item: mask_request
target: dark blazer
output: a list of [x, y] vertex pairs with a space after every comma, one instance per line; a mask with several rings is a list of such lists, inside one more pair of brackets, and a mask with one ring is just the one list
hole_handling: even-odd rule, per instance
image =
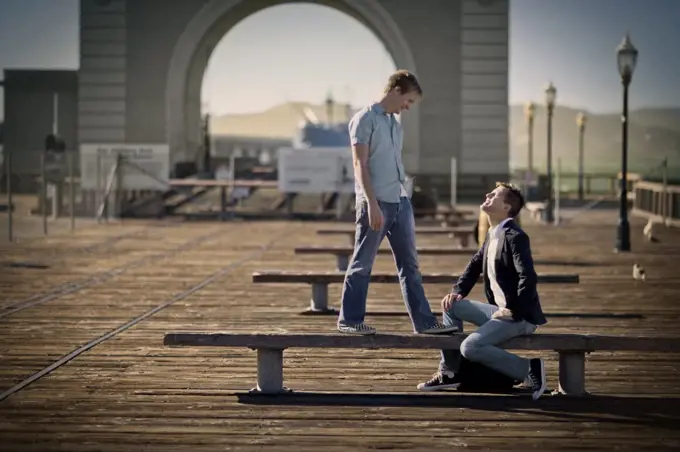
[[487, 258], [494, 259], [497, 280], [505, 296], [507, 308], [513, 312], [513, 319], [517, 321], [524, 320], [536, 325], [544, 325], [547, 321], [542, 311], [537, 290], [537, 276], [534, 268], [528, 235], [513, 221], [509, 220], [501, 226], [498, 247], [496, 256], [487, 256], [486, 250], [490, 239], [489, 232], [482, 247], [476, 252], [453, 288], [452, 292], [467, 297], [481, 274], [483, 274], [485, 293], [489, 303], [496, 305], [487, 272]]

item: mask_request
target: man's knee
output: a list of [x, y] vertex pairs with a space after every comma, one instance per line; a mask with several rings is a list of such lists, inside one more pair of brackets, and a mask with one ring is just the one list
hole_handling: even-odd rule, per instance
[[478, 340], [473, 336], [469, 336], [460, 344], [460, 351], [462, 356], [471, 361], [476, 361], [480, 351], [482, 347]]
[[470, 300], [466, 299], [461, 299], [463, 300], [456, 301], [451, 304], [451, 306], [447, 312], [449, 315], [461, 320], [470, 321], [465, 317], [468, 317], [467, 313], [469, 313], [471, 304]]

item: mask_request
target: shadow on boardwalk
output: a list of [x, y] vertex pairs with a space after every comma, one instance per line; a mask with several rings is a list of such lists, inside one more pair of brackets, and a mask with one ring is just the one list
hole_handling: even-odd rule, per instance
[[648, 397], [593, 395], [581, 398], [554, 396], [548, 396], [534, 402], [529, 395], [519, 391], [511, 395], [445, 394], [414, 394], [326, 393], [298, 392], [282, 395], [262, 395], [246, 393], [236, 393], [238, 401], [243, 404], [289, 406], [311, 406], [397, 407], [410, 408], [462, 408], [495, 412], [532, 414], [553, 417], [556, 421], [597, 422], [604, 421], [641, 426], [658, 427], [674, 430], [678, 427], [680, 420], [680, 398], [667, 398], [661, 399]]

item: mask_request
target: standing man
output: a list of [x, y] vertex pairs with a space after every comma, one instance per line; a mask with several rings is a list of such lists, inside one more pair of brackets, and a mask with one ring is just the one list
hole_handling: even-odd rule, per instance
[[[456, 388], [461, 384], [458, 373], [461, 355], [471, 361], [478, 362], [532, 388], [534, 401], [541, 397], [546, 388], [546, 379], [543, 360], [538, 358], [528, 359], [517, 356], [497, 346], [513, 337], [533, 334], [538, 326], [547, 323], [541, 307], [537, 289], [537, 276], [534, 269], [529, 237], [513, 220], [524, 206], [524, 199], [519, 189], [509, 183], [497, 183], [496, 189], [486, 195], [486, 199], [480, 207], [488, 216], [490, 228], [483, 245], [472, 258], [450, 293], [443, 298], [444, 324], [455, 325], [462, 333], [464, 320], [479, 327], [461, 343], [460, 350], [443, 350], [438, 372], [428, 381], [418, 385], [418, 390], [431, 391], [449, 388]], [[484, 277], [484, 288], [488, 303], [464, 299], [474, 286], [481, 273]]]
[[373, 264], [380, 245], [384, 237], [388, 238], [398, 271], [402, 295], [416, 333], [437, 334], [453, 332], [459, 329], [454, 325], [445, 326], [437, 321], [424, 292], [415, 243], [415, 225], [412, 207], [404, 186], [405, 176], [401, 155], [404, 130], [394, 116], [407, 110], [422, 98], [422, 90], [415, 76], [407, 71], [400, 70], [390, 76], [380, 101], [364, 108], [354, 115], [349, 124], [355, 179], [356, 209], [356, 230], [354, 252], [346, 272], [342, 293], [341, 308], [337, 326], [339, 332], [366, 335], [375, 334], [376, 330], [364, 323], [368, 288]]

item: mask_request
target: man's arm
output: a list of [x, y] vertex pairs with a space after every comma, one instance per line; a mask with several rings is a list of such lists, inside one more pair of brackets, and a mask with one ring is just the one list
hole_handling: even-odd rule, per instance
[[369, 148], [367, 144], [356, 144], [352, 146], [353, 165], [355, 174], [364, 192], [369, 204], [373, 204], [377, 202], [372, 184], [368, 166]]
[[483, 245], [474, 255], [459, 278], [457, 282], [452, 289], [452, 293], [461, 295], [463, 298], [467, 296], [476, 283], [483, 269], [483, 259], [486, 242]]
[[349, 125], [349, 131], [352, 147], [352, 152], [353, 164], [355, 175], [366, 196], [369, 205], [377, 202], [373, 188], [368, 164], [369, 156], [369, 145], [373, 126], [371, 117], [366, 113], [360, 116], [353, 118]]
[[537, 291], [537, 275], [535, 271], [530, 246], [529, 236], [524, 233], [517, 233], [508, 236], [514, 265], [519, 277], [516, 297], [511, 297], [508, 301], [508, 307], [513, 313], [515, 317], [520, 318], [518, 313], [526, 309], [532, 301]]

